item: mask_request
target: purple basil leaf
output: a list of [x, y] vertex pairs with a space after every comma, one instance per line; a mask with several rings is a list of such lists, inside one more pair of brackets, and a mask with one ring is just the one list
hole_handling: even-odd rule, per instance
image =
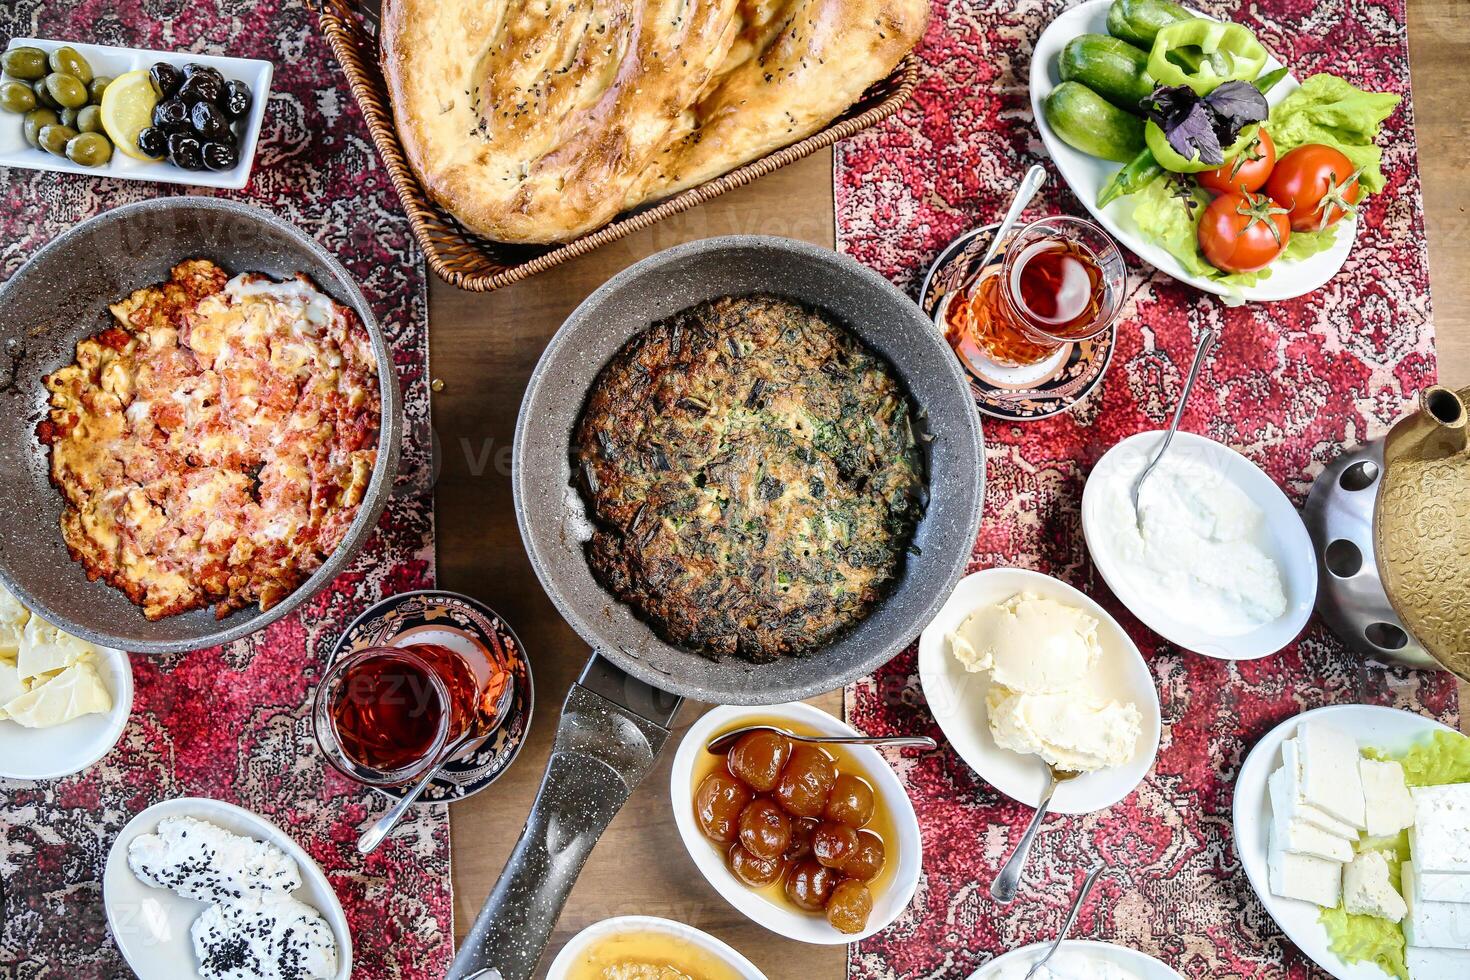
[[1217, 118], [1216, 131], [1222, 144], [1234, 143], [1242, 127], [1268, 119], [1269, 107], [1264, 95], [1253, 85], [1240, 81], [1229, 81], [1217, 87], [1204, 100]]
[[1215, 117], [1203, 102], [1196, 102], [1185, 117], [1177, 122], [1172, 128], [1162, 128], [1170, 146], [1187, 159], [1192, 159], [1198, 150], [1200, 162], [1213, 165], [1223, 164], [1224, 158], [1221, 142], [1214, 128]]
[[1193, 107], [1201, 102], [1199, 98], [1188, 86], [1164, 87], [1157, 88], [1148, 98], [1141, 101], [1140, 107], [1145, 117], [1153, 121], [1167, 132], [1188, 116]]

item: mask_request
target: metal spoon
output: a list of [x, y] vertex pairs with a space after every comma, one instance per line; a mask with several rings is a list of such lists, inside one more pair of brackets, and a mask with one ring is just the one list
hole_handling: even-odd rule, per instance
[[926, 736], [816, 736], [802, 735], [769, 725], [754, 725], [740, 728], [724, 733], [710, 742], [706, 748], [710, 753], [720, 755], [727, 754], [741, 737], [751, 732], [764, 731], [776, 732], [794, 741], [815, 744], [835, 744], [881, 746], [932, 750], [937, 747], [936, 740]]
[[1041, 165], [1033, 165], [1024, 176], [1006, 214], [993, 233], [990, 244], [981, 261], [975, 264], [958, 287], [957, 293], [967, 293], [983, 270], [989, 265], [1019, 219], [1022, 213], [1047, 181], [1046, 170]]
[[471, 727], [456, 740], [442, 756], [439, 762], [430, 768], [404, 797], [399, 800], [391, 809], [360, 837], [356, 847], [361, 854], [366, 855], [377, 849], [412, 805], [449, 761], [453, 760], [466, 745], [483, 736], [483, 732]]
[[1104, 869], [1102, 864], [1094, 866], [1085, 878], [1080, 890], [1058, 934], [1042, 957], [1027, 972], [1022, 980], [1030, 980], [1052, 957], [1065, 939], [1074, 924], [1082, 906], [1097, 878]]
[[1131, 499], [1135, 517], [1141, 527], [1141, 516], [1138, 511], [1141, 486], [1168, 449], [1173, 437], [1179, 426], [1192, 389], [1206, 356], [1218, 339], [1218, 330], [1208, 326], [1203, 332], [1184, 386], [1168, 429], [1160, 446], [1146, 466], [1134, 482], [1131, 489]]
[[1048, 810], [1054, 793], [1059, 784], [1079, 776], [1078, 772], [1059, 769], [1043, 761], [1048, 769], [1050, 780], [1033, 816], [1015, 849], [990, 887], [990, 894], [993, 899], [1003, 904], [1009, 903], [1015, 899], [1021, 874], [1029, 854], [1033, 841]]

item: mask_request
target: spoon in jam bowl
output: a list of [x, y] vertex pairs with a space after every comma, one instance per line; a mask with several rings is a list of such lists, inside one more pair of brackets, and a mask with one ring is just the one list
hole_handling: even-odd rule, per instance
[[728, 754], [738, 740], [745, 735], [754, 732], [774, 732], [794, 741], [813, 744], [830, 744], [880, 746], [899, 748], [915, 748], [930, 750], [937, 748], [935, 739], [925, 736], [817, 736], [803, 735], [770, 725], [754, 725], [738, 728], [722, 734], [711, 741], [706, 748], [710, 753], [718, 755]]

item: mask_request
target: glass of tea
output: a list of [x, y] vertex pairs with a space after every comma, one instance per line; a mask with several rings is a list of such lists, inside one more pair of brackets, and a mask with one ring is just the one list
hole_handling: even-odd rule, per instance
[[1061, 216], [1038, 220], [1019, 230], [1005, 246], [1002, 256], [983, 269], [969, 293], [952, 301], [946, 316], [946, 337], [961, 359], [971, 363], [974, 353], [1002, 366], [1019, 367], [1040, 363], [1065, 344], [1089, 339], [1111, 326], [1121, 309], [1126, 283], [1126, 264], [1116, 244], [1101, 228], [1083, 219]]
[[318, 690], [313, 713], [314, 730], [321, 749], [333, 766], [353, 779], [373, 786], [391, 786], [415, 780], [440, 763], [467, 732], [474, 738], [492, 733], [504, 716], [512, 686], [511, 672], [477, 644], [452, 648], [437, 643], [407, 643], [401, 646], [371, 647], [355, 651], [333, 664]]

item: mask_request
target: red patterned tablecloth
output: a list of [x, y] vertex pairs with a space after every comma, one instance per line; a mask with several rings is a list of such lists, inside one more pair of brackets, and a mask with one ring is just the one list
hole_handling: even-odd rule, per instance
[[[1190, 978], [1322, 976], [1277, 929], [1249, 888], [1231, 838], [1230, 806], [1234, 777], [1249, 747], [1275, 723], [1307, 708], [1340, 701], [1392, 704], [1454, 721], [1457, 689], [1449, 675], [1366, 668], [1316, 620], [1292, 647], [1262, 662], [1230, 664], [1179, 651], [1147, 630], [1114, 600], [1088, 560], [1078, 515], [1083, 482], [1098, 457], [1122, 437], [1166, 424], [1202, 324], [1212, 323], [1225, 331], [1185, 415], [1184, 428], [1233, 446], [1258, 463], [1300, 504], [1313, 476], [1344, 447], [1381, 435], [1436, 373], [1428, 277], [1415, 149], [1403, 0], [1261, 0], [1255, 3], [1201, 2], [1202, 10], [1243, 22], [1301, 75], [1330, 70], [1362, 86], [1406, 96], [1381, 137], [1388, 188], [1366, 208], [1355, 248], [1341, 273], [1319, 291], [1295, 301], [1231, 309], [1137, 262], [1110, 372], [1089, 402], [1050, 421], [988, 425], [985, 517], [970, 569], [1012, 564], [1052, 573], [1090, 592], [1121, 620], [1152, 666], [1162, 701], [1163, 734], [1156, 768], [1127, 801], [1093, 816], [1051, 818], [1037, 843], [1018, 903], [1002, 909], [988, 899], [987, 888], [1030, 813], [986, 785], [950, 750], [899, 763], [921, 819], [925, 873], [911, 909], [889, 930], [852, 948], [850, 977], [962, 977], [1001, 952], [1053, 935], [1086, 868], [1099, 858], [1108, 866], [1073, 935], [1114, 941], [1153, 953]], [[921, 50], [929, 69], [916, 97], [897, 117], [839, 147], [835, 180], [839, 247], [913, 292], [928, 263], [955, 235], [1002, 213], [1020, 173], [1045, 155], [1032, 122], [1026, 81], [1033, 43], [1067, 3], [1062, 0], [936, 0], [933, 22]], [[940, 733], [926, 708], [912, 649], [846, 692], [849, 717], [862, 729]], [[1035, 213], [1086, 213], [1056, 178]]]
[[[179, 657], [133, 657], [138, 692], [131, 721], [116, 750], [75, 778], [38, 783], [0, 781], [0, 873], [5, 879], [0, 976], [28, 980], [99, 980], [130, 975], [107, 931], [99, 874], [113, 837], [135, 813], [160, 800], [195, 794], [232, 801], [263, 814], [285, 829], [320, 862], [344, 905], [356, 942], [355, 977], [438, 980], [453, 953], [448, 821], [443, 808], [419, 809], [381, 850], [364, 862], [353, 846], [360, 831], [386, 809], [384, 799], [345, 780], [325, 765], [314, 741], [307, 709], [332, 641], [355, 614], [383, 595], [434, 584], [426, 292], [420, 254], [360, 117], [305, 0], [7, 0], [0, 8], [0, 47], [17, 35], [270, 59], [277, 68], [252, 182], [231, 198], [267, 207], [315, 236], [358, 278], [392, 343], [405, 404], [406, 430], [396, 492], [363, 552], [326, 592], [295, 614], [247, 640]], [[9, 278], [36, 249], [78, 221], [122, 203], [184, 191], [161, 185], [6, 169], [0, 182], [0, 278]]]

